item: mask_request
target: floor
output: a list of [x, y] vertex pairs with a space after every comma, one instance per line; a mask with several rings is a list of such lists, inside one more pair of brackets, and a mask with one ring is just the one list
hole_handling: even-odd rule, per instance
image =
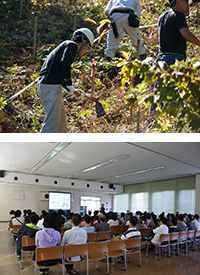
[[[110, 262], [110, 275], [122, 275], [120, 274], [132, 275], [134, 272], [138, 275], [167, 275], [171, 274], [176, 275], [190, 275], [188, 274], [196, 275], [200, 275], [200, 249], [197, 251], [190, 251], [186, 253], [181, 252], [179, 256], [176, 256], [174, 253], [169, 259], [163, 253], [161, 260], [157, 262], [157, 257], [153, 251], [149, 251], [149, 258], [147, 258], [144, 251], [142, 251], [142, 263], [141, 267], [138, 267], [139, 262], [138, 255], [134, 255], [128, 256], [132, 263], [128, 263], [126, 272], [114, 266]], [[6, 274], [11, 275], [11, 274], [18, 275], [32, 275], [31, 258], [27, 255], [25, 255], [24, 263], [24, 267], [22, 270], [20, 267], [20, 263], [17, 259], [15, 252], [16, 245], [12, 246], [12, 241], [8, 231], [7, 230], [8, 227], [7, 223], [0, 223], [0, 241], [1, 245], [0, 250], [0, 275]], [[103, 273], [95, 269], [95, 263], [91, 261], [90, 266], [90, 275], [99, 275]], [[85, 263], [80, 266], [80, 272], [84, 275], [86, 275]], [[106, 264], [100, 261], [99, 267], [105, 270]], [[52, 267], [49, 274], [54, 274], [54, 270]], [[63, 270], [58, 269], [58, 274], [61, 275]]]

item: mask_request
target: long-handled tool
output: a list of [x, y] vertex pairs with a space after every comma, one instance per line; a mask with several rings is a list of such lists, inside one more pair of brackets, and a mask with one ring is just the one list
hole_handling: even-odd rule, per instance
[[104, 115], [105, 115], [105, 111], [102, 105], [98, 100], [99, 99], [95, 98], [89, 94], [79, 89], [78, 89], [73, 93], [78, 96], [83, 96], [88, 99], [96, 103], [95, 105], [97, 116], [98, 118]]

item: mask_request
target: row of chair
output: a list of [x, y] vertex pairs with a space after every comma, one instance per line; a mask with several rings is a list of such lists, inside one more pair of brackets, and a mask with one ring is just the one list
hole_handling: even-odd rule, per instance
[[146, 256], [148, 257], [148, 253], [149, 247], [151, 244], [157, 247], [158, 247], [159, 251], [158, 256], [158, 260], [160, 260], [161, 256], [161, 249], [164, 248], [168, 248], [168, 257], [172, 256], [171, 255], [171, 251], [170, 248], [176, 246], [177, 248], [177, 255], [179, 255], [180, 247], [184, 245], [185, 251], [184, 250], [185, 253], [188, 252], [188, 246], [189, 244], [193, 244], [193, 249], [195, 244], [196, 249], [197, 251], [197, 247], [200, 243], [200, 230], [196, 231], [196, 233], [195, 234], [195, 230], [188, 230], [190, 231], [172, 232], [174, 233], [162, 234], [160, 236], [160, 240], [158, 244], [152, 243], [147, 244], [146, 252]]
[[[115, 266], [126, 270], [127, 266], [127, 255], [139, 253], [139, 262], [138, 266], [142, 265], [141, 264], [141, 251], [140, 246], [141, 238], [135, 238], [137, 239], [119, 240], [110, 240], [98, 242], [90, 242], [85, 244], [75, 245], [65, 245], [65, 247], [61, 246], [54, 247], [40, 248], [37, 247], [35, 250], [35, 258], [34, 262], [35, 270], [35, 274], [37, 274], [37, 269], [46, 267], [39, 264], [36, 262], [51, 260], [59, 259], [58, 263], [48, 267], [56, 267], [60, 265], [62, 266], [63, 275], [65, 272], [65, 265], [70, 264], [74, 264], [78, 265], [83, 262], [87, 263], [86, 264], [87, 270], [87, 275], [89, 275], [89, 261], [96, 261], [97, 263], [96, 268], [106, 274], [109, 274], [109, 258], [113, 259], [115, 257], [124, 256], [124, 267], [118, 265], [112, 261]], [[35, 241], [35, 237], [31, 238], [24, 236], [22, 239], [21, 262], [21, 266], [23, 269], [23, 253], [33, 251], [31, 250], [24, 250], [28, 246], [33, 245]], [[69, 262], [64, 259], [74, 257], [76, 256], [82, 256], [80, 261], [76, 262]], [[103, 260], [106, 262], [106, 266], [105, 270], [99, 269], [98, 264], [99, 260]]]

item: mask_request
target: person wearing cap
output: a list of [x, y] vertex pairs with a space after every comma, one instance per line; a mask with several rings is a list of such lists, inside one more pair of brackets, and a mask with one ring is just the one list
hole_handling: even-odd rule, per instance
[[69, 93], [73, 93], [77, 96], [79, 96], [72, 84], [71, 75], [71, 65], [74, 61], [75, 55], [82, 56], [88, 51], [89, 47], [93, 46], [94, 39], [94, 35], [88, 28], [82, 28], [75, 31], [71, 40], [67, 40], [63, 42], [50, 53], [47, 57], [45, 61], [39, 74], [38, 87], [38, 92], [44, 107], [46, 117], [43, 123], [41, 133], [66, 133], [66, 113], [62, 99], [62, 87], [64, 87]]
[[[147, 49], [142, 42], [142, 40], [139, 28], [139, 21], [141, 13], [141, 9], [140, 5], [139, 0], [110, 0], [107, 5], [106, 10], [105, 8], [105, 13], [108, 17], [112, 17], [116, 25], [118, 33], [118, 37], [116, 38], [112, 29], [108, 30], [107, 43], [107, 47], [105, 51], [105, 56], [107, 61], [111, 61], [114, 57], [121, 40], [125, 31], [129, 35], [133, 45], [137, 49], [137, 54], [141, 60], [146, 58]], [[132, 19], [129, 18], [134, 18]]]
[[169, 0], [171, 9], [163, 13], [159, 18], [158, 24], [159, 40], [159, 49], [157, 59], [157, 61], [161, 60], [165, 61], [169, 65], [175, 64], [175, 60], [186, 60], [186, 41], [190, 42], [199, 46], [200, 46], [200, 41], [189, 29], [186, 20], [186, 16], [189, 10], [188, 0]]

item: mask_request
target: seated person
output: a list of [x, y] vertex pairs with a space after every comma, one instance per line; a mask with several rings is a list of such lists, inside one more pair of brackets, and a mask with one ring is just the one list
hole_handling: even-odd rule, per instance
[[93, 227], [95, 226], [91, 226], [91, 217], [87, 215], [86, 215], [84, 219], [85, 226], [81, 228], [84, 228], [82, 229], [86, 230], [87, 233], [93, 233], [95, 228]]
[[200, 227], [199, 216], [200, 215], [196, 214], [195, 213], [194, 218], [192, 221], [193, 222], [195, 227], [195, 231], [200, 230]]
[[[128, 239], [131, 238], [131, 239], [135, 238], [139, 238], [141, 237], [141, 233], [136, 227], [138, 220], [136, 216], [132, 216], [129, 221], [129, 226], [128, 230], [123, 233], [120, 238], [122, 240]], [[125, 257], [121, 256], [116, 259], [115, 259], [118, 263], [122, 263], [124, 262], [124, 258]], [[131, 251], [133, 249], [132, 247]]]
[[[67, 244], [71, 245], [76, 244], [83, 244], [87, 242], [87, 235], [86, 231], [82, 228], [79, 228], [79, 224], [81, 223], [81, 217], [79, 213], [73, 215], [71, 220], [72, 222], [72, 229], [70, 230], [65, 231], [62, 241], [62, 245], [64, 246]], [[73, 268], [73, 264], [66, 264], [65, 266], [68, 274], [76, 274], [76, 272]], [[70, 261], [79, 261], [80, 259], [79, 255], [75, 257], [70, 258], [72, 259], [65, 259], [70, 263]]]
[[72, 221], [71, 220], [74, 213], [72, 211], [68, 217], [68, 221], [64, 223], [64, 227], [65, 229], [70, 228], [72, 228]]
[[165, 217], [161, 217], [160, 222], [160, 226], [154, 229], [153, 228], [153, 233], [155, 234], [152, 240], [151, 241], [152, 244], [159, 244], [160, 240], [160, 235], [163, 234], [168, 234], [169, 230], [167, 226], [167, 222], [168, 222], [166, 218]]
[[178, 232], [177, 224], [177, 220], [174, 216], [171, 220], [171, 225], [169, 227], [169, 233]]
[[109, 231], [109, 224], [105, 222], [106, 217], [104, 217], [106, 216], [101, 214], [100, 217], [100, 222], [101, 223], [97, 224], [95, 232], [96, 230], [96, 232], [105, 231]]
[[14, 218], [12, 218], [12, 224], [15, 225], [23, 225], [25, 221], [25, 218], [22, 216], [20, 215], [22, 214], [21, 210], [16, 210]]
[[182, 231], [187, 231], [187, 226], [185, 222], [183, 220], [183, 215], [180, 214], [177, 218], [177, 227], [179, 232]]
[[132, 211], [131, 213], [130, 211], [127, 216], [126, 226], [127, 225], [129, 225], [129, 221], [130, 219], [133, 215]]
[[144, 228], [149, 228], [149, 227], [146, 221], [146, 217], [144, 216], [142, 216], [141, 221], [141, 223], [139, 223], [137, 228], [140, 230]]
[[[55, 223], [55, 218], [51, 215], [46, 215], [44, 219], [44, 224], [43, 222], [44, 228], [36, 233], [36, 235], [35, 242], [37, 247], [48, 247], [59, 246], [60, 244], [61, 239], [61, 235], [59, 231], [56, 230]], [[58, 261], [56, 258], [55, 260], [41, 261], [37, 263], [46, 266], [50, 266], [58, 263]], [[41, 274], [45, 274], [49, 273], [49, 268], [42, 269], [42, 268], [38, 270]]]
[[189, 230], [195, 230], [195, 227], [193, 222], [192, 221], [193, 219], [191, 214], [190, 214], [186, 217], [186, 221], [188, 229]]
[[[38, 223], [39, 217], [37, 214], [34, 214], [29, 217], [30, 223], [25, 224], [24, 223], [18, 231], [17, 236], [18, 240], [17, 241], [17, 257], [20, 261], [21, 257], [21, 253], [22, 241], [22, 237], [25, 236], [33, 237], [35, 236], [37, 231], [41, 229], [36, 224]], [[27, 247], [26, 250], [34, 248], [32, 247]]]
[[108, 223], [111, 229], [111, 226], [118, 226], [119, 225], [119, 221], [117, 217], [117, 213], [114, 213], [114, 211], [111, 215], [111, 217], [107, 223]]

